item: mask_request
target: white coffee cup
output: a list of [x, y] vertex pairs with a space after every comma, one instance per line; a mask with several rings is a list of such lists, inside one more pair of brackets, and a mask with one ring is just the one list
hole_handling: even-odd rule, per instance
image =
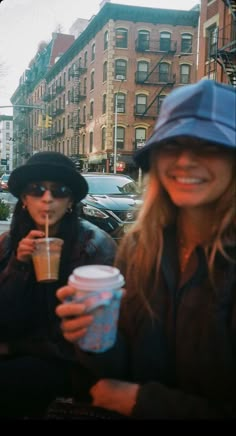
[[119, 314], [120, 302], [123, 294], [124, 278], [118, 268], [104, 265], [89, 265], [75, 268], [67, 282], [76, 289], [74, 300], [78, 302], [82, 302], [86, 307], [86, 311], [92, 313], [94, 317], [92, 324], [89, 327], [84, 337], [79, 340], [79, 344], [82, 349], [87, 351], [100, 352], [105, 351], [113, 346], [116, 339], [117, 323]]

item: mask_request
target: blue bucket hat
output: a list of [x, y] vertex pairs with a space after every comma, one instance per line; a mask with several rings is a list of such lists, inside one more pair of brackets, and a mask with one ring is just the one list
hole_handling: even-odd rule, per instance
[[145, 145], [135, 153], [133, 157], [136, 164], [145, 171], [150, 170], [150, 151], [168, 140], [178, 137], [191, 137], [210, 142], [231, 149], [236, 148], [236, 91], [232, 86], [216, 82], [212, 80], [203, 79], [195, 84], [187, 85], [174, 90], [164, 99], [159, 116], [152, 135], [147, 141]]

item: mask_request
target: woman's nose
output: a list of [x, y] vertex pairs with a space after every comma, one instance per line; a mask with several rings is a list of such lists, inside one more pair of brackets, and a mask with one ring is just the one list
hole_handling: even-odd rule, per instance
[[197, 155], [196, 154], [193, 150], [189, 149], [185, 148], [187, 149], [180, 149], [177, 157], [176, 160], [179, 166], [180, 165], [184, 166], [188, 165], [192, 165], [196, 164], [197, 159]]
[[45, 201], [52, 201], [53, 199], [53, 197], [50, 190], [48, 189], [47, 188], [42, 197], [42, 199]]

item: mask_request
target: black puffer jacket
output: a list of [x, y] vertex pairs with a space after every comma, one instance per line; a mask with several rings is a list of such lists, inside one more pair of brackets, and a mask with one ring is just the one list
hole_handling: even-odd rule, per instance
[[[74, 351], [73, 346], [63, 339], [60, 328], [60, 322], [55, 313], [55, 308], [58, 303], [55, 293], [59, 286], [66, 284], [66, 279], [62, 279], [58, 282], [45, 284], [36, 282], [32, 263], [28, 264], [17, 261], [15, 254], [9, 252], [9, 233], [7, 232], [0, 236], [0, 351], [2, 343], [7, 343], [7, 347], [2, 346], [2, 350], [8, 348], [12, 354], [27, 354], [45, 357], [56, 357], [68, 360], [74, 359]], [[67, 273], [71, 273], [75, 267], [90, 264], [102, 264], [113, 265], [116, 249], [116, 245], [110, 236], [89, 222], [80, 219], [77, 239], [67, 263]]]

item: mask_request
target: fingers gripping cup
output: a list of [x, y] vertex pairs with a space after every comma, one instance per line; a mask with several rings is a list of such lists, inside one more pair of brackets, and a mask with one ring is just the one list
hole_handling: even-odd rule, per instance
[[64, 241], [59, 238], [40, 238], [35, 240], [35, 249], [33, 253], [32, 257], [36, 278], [38, 282], [50, 282], [58, 280], [61, 251]]
[[77, 291], [75, 295], [75, 300], [84, 304], [88, 313], [92, 313], [94, 318], [92, 323], [88, 328], [86, 333], [79, 341], [80, 348], [86, 351], [97, 352], [97, 353], [106, 351], [114, 345], [116, 339], [118, 318], [121, 298], [123, 294], [124, 279], [118, 268], [102, 265], [90, 265], [79, 267], [74, 270], [68, 281]]

